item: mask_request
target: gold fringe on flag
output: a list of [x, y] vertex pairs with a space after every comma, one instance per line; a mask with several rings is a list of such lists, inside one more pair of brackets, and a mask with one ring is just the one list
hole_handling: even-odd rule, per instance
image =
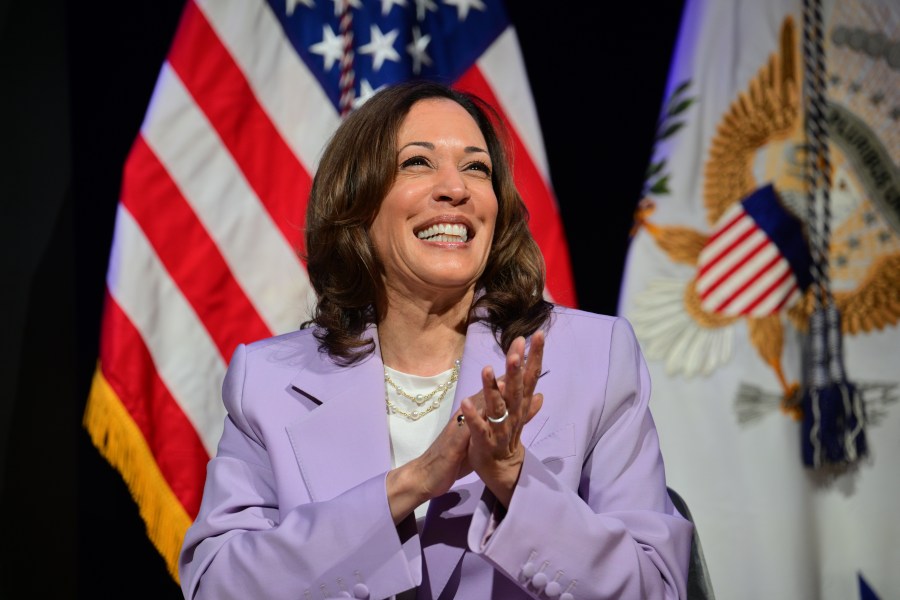
[[147, 535], [165, 561], [171, 577], [179, 584], [177, 561], [186, 531], [191, 523], [191, 519], [160, 471], [152, 453], [138, 427], [103, 374], [99, 362], [94, 376], [83, 419], [83, 424], [90, 436], [93, 443], [109, 463], [120, 473], [139, 508], [140, 514], [146, 525]]

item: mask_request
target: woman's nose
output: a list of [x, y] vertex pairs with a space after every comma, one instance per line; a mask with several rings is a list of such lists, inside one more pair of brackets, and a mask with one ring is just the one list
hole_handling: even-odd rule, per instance
[[461, 173], [455, 168], [441, 168], [437, 173], [437, 178], [433, 190], [433, 198], [438, 201], [449, 202], [455, 206], [466, 201], [469, 197], [469, 191], [465, 181]]

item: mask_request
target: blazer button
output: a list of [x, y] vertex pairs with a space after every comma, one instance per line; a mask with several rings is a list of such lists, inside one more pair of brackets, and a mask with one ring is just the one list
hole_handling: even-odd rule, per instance
[[369, 599], [369, 589], [364, 583], [358, 583], [353, 586], [353, 597], [359, 599]]
[[526, 578], [531, 578], [535, 574], [536, 570], [535, 564], [531, 562], [527, 562], [522, 568], [522, 575]]

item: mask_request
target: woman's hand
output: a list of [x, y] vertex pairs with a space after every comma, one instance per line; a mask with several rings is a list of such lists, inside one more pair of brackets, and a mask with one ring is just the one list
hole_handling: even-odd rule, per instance
[[506, 356], [506, 372], [499, 380], [491, 367], [485, 367], [482, 372], [483, 390], [477, 396], [464, 399], [460, 407], [470, 434], [468, 449], [468, 461], [485, 484], [503, 505], [508, 508], [524, 460], [525, 450], [521, 443], [522, 428], [538, 413], [543, 401], [543, 395], [533, 393], [541, 373], [545, 333], [538, 331], [532, 337], [530, 352], [525, 361], [525, 339], [520, 337], [513, 341]]
[[[539, 331], [533, 335], [528, 360], [524, 361], [525, 339], [520, 337], [513, 342], [506, 356], [506, 373], [498, 379], [490, 366], [482, 370], [483, 389], [476, 394], [463, 400], [459, 413], [454, 414], [437, 438], [421, 456], [389, 472], [386, 481], [389, 503], [394, 521], [398, 523], [419, 505], [448, 491], [456, 481], [474, 470], [503, 505], [508, 507], [524, 458], [524, 448], [520, 442], [522, 428], [539, 410], [543, 400], [542, 395], [533, 393], [541, 371], [544, 340], [544, 333]], [[501, 417], [508, 409], [509, 415], [500, 422], [490, 422], [487, 417]], [[465, 416], [466, 427], [460, 427], [457, 418], [460, 413]]]
[[447, 492], [456, 481], [472, 472], [468, 457], [468, 451], [470, 435], [468, 428], [458, 427], [456, 413], [432, 444], [417, 458], [399, 467], [388, 472], [386, 483], [389, 503], [395, 524], [399, 523], [411, 512], [422, 503]]

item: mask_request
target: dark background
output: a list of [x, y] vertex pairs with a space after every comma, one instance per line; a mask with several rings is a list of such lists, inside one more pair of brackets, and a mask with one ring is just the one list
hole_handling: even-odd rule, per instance
[[[61, 0], [0, 1], [0, 229], [3, 241], [0, 263], [2, 288], [0, 385], [0, 598], [18, 597], [11, 590], [25, 590], [25, 595], [55, 598], [182, 598], [145, 533], [143, 523], [122, 479], [96, 451], [79, 424], [96, 359], [106, 269], [122, 169], [127, 152], [135, 138], [182, 9], [183, 1], [66, 3]], [[634, 204], [639, 200], [682, 7], [681, 0], [668, 2], [553, 3], [508, 1], [508, 10], [517, 30], [542, 128], [552, 176], [572, 257], [579, 307], [596, 312], [615, 313]]]

